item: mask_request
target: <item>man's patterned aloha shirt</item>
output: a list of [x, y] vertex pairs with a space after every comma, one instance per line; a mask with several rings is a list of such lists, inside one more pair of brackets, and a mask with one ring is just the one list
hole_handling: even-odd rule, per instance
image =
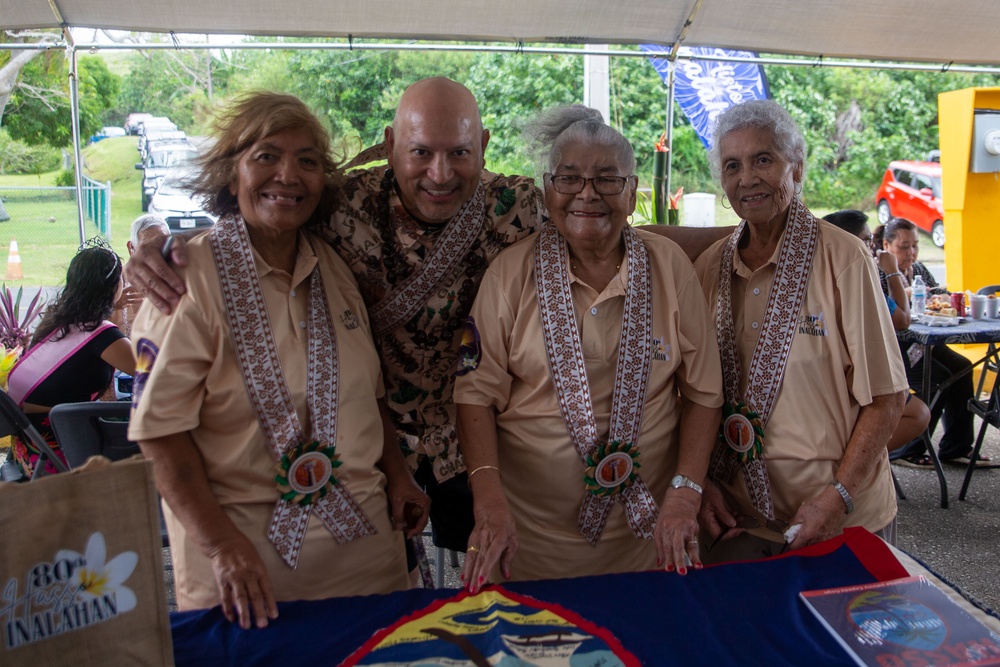
[[[421, 456], [431, 459], [436, 478], [443, 481], [465, 470], [457, 445], [456, 410], [452, 398], [458, 351], [464, 324], [488, 264], [501, 250], [538, 230], [542, 219], [542, 195], [531, 179], [482, 173], [488, 219], [470, 251], [410, 321], [375, 342], [382, 360], [387, 402], [394, 418], [401, 445], [414, 470]], [[344, 197], [323, 234], [349, 266], [357, 280], [364, 299], [370, 310], [422, 263], [444, 229], [420, 223], [406, 212], [394, 188], [387, 202], [392, 215], [388, 226], [379, 220], [380, 198], [385, 167], [351, 172], [344, 187]], [[381, 229], [394, 230], [396, 246], [384, 246]]]

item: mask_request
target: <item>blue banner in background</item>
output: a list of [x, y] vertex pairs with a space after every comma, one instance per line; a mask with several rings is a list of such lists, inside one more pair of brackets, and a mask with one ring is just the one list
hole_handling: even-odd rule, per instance
[[[745, 51], [735, 51], [710, 47], [682, 47], [676, 65], [674, 79], [674, 98], [695, 129], [706, 148], [710, 147], [711, 136], [715, 118], [731, 106], [752, 99], [769, 99], [770, 93], [763, 69], [759, 64], [750, 62], [723, 62], [711, 60], [698, 60], [697, 55], [708, 55], [753, 58], [757, 53]], [[668, 83], [669, 63], [666, 58], [650, 57], [650, 61], [665, 83]], [[656, 45], [641, 45], [644, 51], [665, 51], [664, 47]]]

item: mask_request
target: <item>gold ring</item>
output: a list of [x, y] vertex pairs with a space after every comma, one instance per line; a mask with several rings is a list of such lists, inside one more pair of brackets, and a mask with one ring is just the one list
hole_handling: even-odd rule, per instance
[[479, 548], [475, 546], [469, 546], [467, 550], [468, 553], [475, 553], [479, 551]]

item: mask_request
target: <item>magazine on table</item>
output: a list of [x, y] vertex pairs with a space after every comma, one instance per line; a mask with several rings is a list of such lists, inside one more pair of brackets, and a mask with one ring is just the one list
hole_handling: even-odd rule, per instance
[[921, 575], [868, 584], [802, 592], [798, 595], [810, 610], [855, 660], [858, 665], [880, 667], [891, 666], [930, 665], [945, 667], [1000, 665], [1000, 637], [974, 618], [936, 586]]

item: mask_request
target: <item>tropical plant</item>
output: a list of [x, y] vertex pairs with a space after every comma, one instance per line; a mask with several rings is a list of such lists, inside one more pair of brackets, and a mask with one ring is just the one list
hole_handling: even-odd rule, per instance
[[35, 318], [39, 315], [44, 304], [41, 287], [28, 306], [22, 317], [20, 309], [23, 292], [23, 287], [19, 287], [15, 297], [5, 283], [0, 291], [0, 344], [7, 348], [25, 348], [29, 344], [31, 331], [30, 327]]

